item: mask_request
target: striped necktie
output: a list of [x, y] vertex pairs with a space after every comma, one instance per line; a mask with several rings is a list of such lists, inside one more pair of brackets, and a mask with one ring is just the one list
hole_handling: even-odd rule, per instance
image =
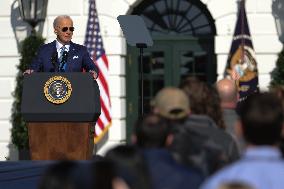
[[[64, 52], [68, 49], [64, 46], [63, 45], [60, 49], [59, 64], [59, 70], [60, 72], [64, 72], [66, 67], [66, 59], [64, 58], [63, 60], [64, 54], [63, 56]], [[63, 64], [63, 68], [62, 66]]]

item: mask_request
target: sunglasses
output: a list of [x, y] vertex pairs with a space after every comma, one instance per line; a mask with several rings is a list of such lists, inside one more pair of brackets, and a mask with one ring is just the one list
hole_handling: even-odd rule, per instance
[[60, 30], [63, 32], [67, 32], [68, 28], [69, 30], [69, 31], [73, 32], [74, 31], [74, 27], [64, 27]]

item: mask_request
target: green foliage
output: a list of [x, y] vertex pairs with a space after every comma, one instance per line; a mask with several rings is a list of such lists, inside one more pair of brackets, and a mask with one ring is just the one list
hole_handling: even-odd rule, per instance
[[270, 86], [273, 87], [279, 85], [284, 85], [284, 46], [282, 50], [278, 55], [278, 58], [276, 63], [276, 67], [274, 69], [271, 73], [271, 79]]
[[17, 84], [15, 90], [13, 94], [14, 100], [12, 107], [12, 115], [11, 119], [12, 125], [12, 143], [17, 146], [18, 149], [28, 149], [29, 145], [28, 140], [28, 133], [26, 124], [22, 117], [20, 112], [22, 92], [23, 82], [23, 72], [28, 68], [31, 63], [33, 58], [34, 58], [39, 47], [43, 44], [44, 44], [45, 39], [40, 36], [34, 35], [27, 37], [26, 39], [21, 42], [21, 48], [20, 52], [21, 56], [20, 63], [17, 68], [18, 68], [18, 73], [16, 79]]

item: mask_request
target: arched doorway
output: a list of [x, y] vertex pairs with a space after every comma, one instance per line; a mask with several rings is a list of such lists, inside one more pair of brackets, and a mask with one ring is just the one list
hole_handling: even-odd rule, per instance
[[214, 38], [216, 31], [214, 21], [206, 6], [198, 0], [144, 0], [134, 8], [131, 14], [140, 15], [144, 20], [151, 34], [154, 41], [153, 47], [145, 49], [143, 61], [144, 87], [143, 95], [141, 97], [139, 75], [139, 49], [128, 46], [127, 51], [126, 79], [127, 125], [128, 136], [129, 136], [131, 128], [141, 113], [141, 98], [143, 98], [144, 113], [150, 112], [150, 101], [160, 89], [166, 86], [178, 86], [181, 80], [186, 77], [194, 75], [207, 82], [212, 83], [216, 81], [216, 57], [214, 53]]

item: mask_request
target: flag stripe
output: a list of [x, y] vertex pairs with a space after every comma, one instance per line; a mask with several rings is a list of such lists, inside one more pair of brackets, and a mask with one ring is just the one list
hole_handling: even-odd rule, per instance
[[100, 141], [101, 139], [105, 134], [108, 130], [111, 125], [111, 121], [109, 124], [105, 126], [104, 130], [101, 132], [100, 132], [99, 136], [96, 137], [94, 141], [96, 143]]
[[103, 61], [106, 65], [107, 69], [109, 68], [107, 57], [105, 55], [103, 56], [102, 57]]
[[[99, 125], [100, 129], [103, 130], [103, 124], [100, 118], [99, 118], [97, 122], [97, 125]], [[98, 134], [100, 133], [95, 133]], [[100, 130], [100, 132], [101, 132], [101, 131]]]
[[104, 112], [102, 112], [102, 113], [99, 119], [100, 119], [101, 122], [100, 126], [99, 124], [97, 125], [101, 128], [104, 128], [105, 125], [108, 124], [108, 121], [105, 116]]
[[101, 81], [102, 80], [99, 80], [97, 81], [100, 89], [100, 94], [101, 102], [102, 100], [108, 109], [111, 107], [111, 103], [110, 105], [109, 100], [106, 92], [104, 87], [102, 86]]
[[94, 62], [98, 67], [100, 72], [97, 81], [100, 90], [101, 112], [101, 114], [97, 121], [95, 128], [95, 136], [94, 143], [98, 142], [108, 130], [111, 124], [111, 105], [109, 89], [108, 84], [109, 80], [108, 79], [108, 66], [109, 66], [107, 58], [103, 45], [100, 29], [98, 17], [96, 9], [96, 5], [94, 0], [89, 0], [89, 11], [87, 27], [85, 38], [85, 44]]
[[104, 113], [105, 113], [105, 116], [109, 122], [111, 119], [109, 112], [104, 103], [105, 102], [101, 100], [101, 106]]
[[102, 58], [104, 56], [100, 56], [102, 57], [96, 61], [98, 62], [96, 62], [98, 66], [99, 68], [100, 66], [100, 72], [103, 74], [101, 75], [105, 75], [103, 76], [107, 75], [108, 71], [108, 69], [106, 65], [105, 64], [105, 63]]
[[106, 77], [102, 74], [100, 74], [99, 77], [99, 79], [103, 88], [104, 88], [106, 95], [109, 96], [109, 92], [108, 85], [106, 79]]

